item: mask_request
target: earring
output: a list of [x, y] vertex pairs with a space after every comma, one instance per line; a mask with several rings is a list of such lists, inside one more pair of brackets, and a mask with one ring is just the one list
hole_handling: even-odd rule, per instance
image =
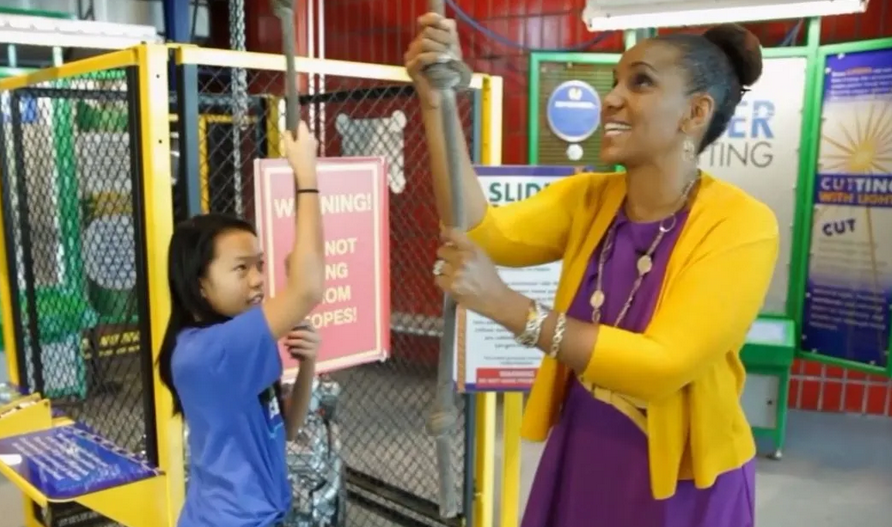
[[684, 157], [686, 161], [691, 162], [695, 161], [696, 157], [696, 146], [694, 143], [693, 139], [688, 136], [686, 136], [683, 142], [683, 151]]

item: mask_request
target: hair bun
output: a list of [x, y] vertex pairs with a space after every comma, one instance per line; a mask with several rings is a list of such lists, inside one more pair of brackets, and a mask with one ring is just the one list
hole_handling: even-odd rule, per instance
[[706, 31], [703, 36], [722, 50], [728, 58], [739, 80], [742, 87], [752, 86], [761, 76], [763, 66], [760, 42], [756, 36], [745, 28], [736, 24], [721, 24]]

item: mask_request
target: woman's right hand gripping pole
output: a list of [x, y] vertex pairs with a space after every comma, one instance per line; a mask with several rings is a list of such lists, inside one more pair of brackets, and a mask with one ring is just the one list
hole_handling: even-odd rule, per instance
[[[433, 87], [426, 75], [428, 67], [439, 62], [447, 62], [461, 59], [461, 49], [454, 20], [444, 18], [436, 13], [427, 13], [418, 19], [418, 32], [405, 54], [404, 60], [408, 73], [412, 79], [421, 104], [430, 160], [436, 204], [441, 221], [447, 225], [461, 224], [452, 218], [449, 168], [443, 131], [443, 113], [440, 108], [440, 91]], [[487, 201], [478, 181], [469, 155], [464, 134], [459, 134], [461, 156], [460, 160], [462, 195], [466, 220], [465, 224], [470, 230], [484, 219], [487, 207]], [[456, 110], [449, 118], [454, 119], [458, 130], [464, 130]]]

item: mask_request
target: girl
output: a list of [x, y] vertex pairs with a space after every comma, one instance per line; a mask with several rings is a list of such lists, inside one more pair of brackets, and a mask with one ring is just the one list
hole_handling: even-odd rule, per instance
[[[285, 133], [285, 150], [297, 184], [294, 246], [289, 259], [293, 278], [273, 299], [264, 300], [263, 256], [253, 226], [241, 220], [214, 214], [197, 216], [177, 226], [169, 247], [169, 286], [173, 306], [159, 361], [161, 378], [172, 393], [175, 411], [183, 413], [189, 429], [190, 481], [178, 527], [266, 527], [281, 524], [290, 508], [291, 492], [287, 477], [285, 458], [286, 435], [293, 437], [305, 418], [312, 386], [315, 354], [320, 340], [311, 328], [303, 324], [308, 314], [320, 301], [324, 278], [324, 253], [316, 174], [316, 141], [302, 122], [296, 139]], [[293, 390], [280, 409], [282, 364], [278, 354], [277, 341], [285, 336], [291, 353], [303, 361]]]

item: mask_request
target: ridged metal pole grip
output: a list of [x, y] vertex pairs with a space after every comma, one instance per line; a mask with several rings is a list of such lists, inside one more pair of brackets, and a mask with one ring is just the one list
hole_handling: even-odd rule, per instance
[[[247, 126], [248, 100], [248, 88], [247, 71], [243, 68], [233, 68], [232, 73], [232, 91], [233, 97], [232, 120], [232, 157], [235, 211], [237, 215], [243, 214], [243, 184], [242, 135], [246, 130]], [[245, 0], [229, 0], [228, 4], [230, 39], [230, 50], [243, 52], [246, 50], [245, 35]]]
[[[454, 518], [462, 511], [453, 470], [452, 439], [455, 433], [458, 416], [452, 376], [456, 337], [456, 305], [453, 299], [446, 294], [443, 309], [443, 334], [440, 344], [436, 395], [427, 425], [428, 433], [436, 439], [439, 485], [439, 505], [441, 517]], [[450, 184], [452, 227], [466, 229], [465, 213], [462, 199], [460, 133], [457, 121], [456, 89], [469, 84], [471, 71], [456, 57], [444, 57], [442, 62], [430, 66], [425, 73], [432, 87], [440, 91], [443, 131]], [[444, 16], [444, 3], [439, 0], [428, 0], [428, 11]]]
[[295, 34], [293, 0], [271, 0], [274, 13], [280, 20], [282, 30], [283, 52], [286, 61], [285, 92], [286, 112], [285, 110], [286, 128], [296, 137], [298, 131], [299, 115], [299, 105], [296, 68], [295, 67]]

